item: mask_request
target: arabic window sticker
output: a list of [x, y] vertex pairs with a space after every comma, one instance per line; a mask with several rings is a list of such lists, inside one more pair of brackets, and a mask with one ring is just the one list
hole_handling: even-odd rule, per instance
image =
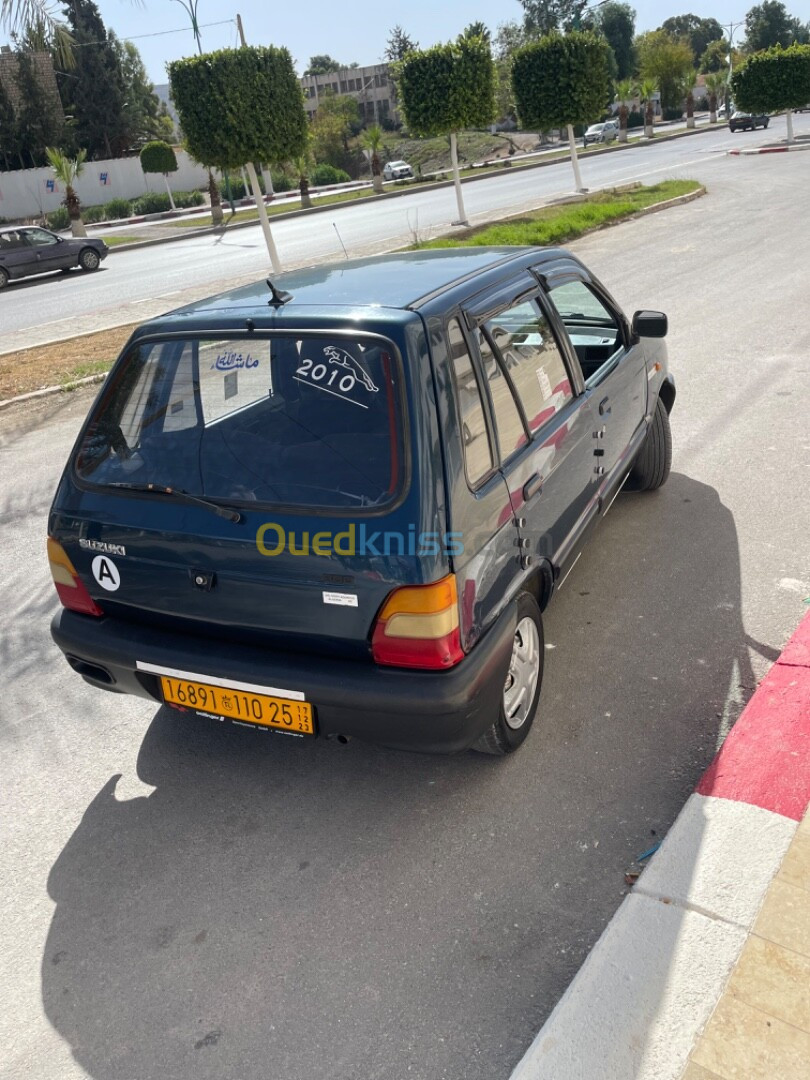
[[241, 352], [229, 351], [219, 353], [215, 361], [211, 366], [211, 370], [228, 371], [240, 369], [250, 369], [258, 367], [260, 362], [260, 358], [255, 358], [248, 352], [246, 355]]

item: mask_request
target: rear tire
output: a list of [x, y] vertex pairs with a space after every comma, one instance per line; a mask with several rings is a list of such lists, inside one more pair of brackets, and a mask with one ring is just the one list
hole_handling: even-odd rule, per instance
[[0, 290], [6, 288], [10, 280], [8, 272], [4, 267], [0, 267]]
[[83, 248], [79, 254], [78, 261], [79, 265], [83, 271], [92, 272], [98, 269], [101, 261], [98, 252], [92, 248]]
[[542, 681], [544, 662], [544, 640], [541, 614], [536, 598], [525, 591], [516, 600], [517, 615], [512, 654], [501, 700], [498, 717], [472, 747], [476, 751], [496, 756], [504, 756], [517, 750], [526, 739], [536, 714]]
[[628, 490], [649, 491], [656, 490], [664, 484], [670, 474], [672, 454], [672, 440], [668, 413], [660, 397], [656, 404], [655, 412], [644, 442], [629, 475]]

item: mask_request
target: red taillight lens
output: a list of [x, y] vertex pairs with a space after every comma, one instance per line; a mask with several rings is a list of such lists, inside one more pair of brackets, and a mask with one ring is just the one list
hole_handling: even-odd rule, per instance
[[396, 589], [389, 596], [376, 622], [372, 638], [372, 654], [376, 663], [393, 666], [427, 669], [444, 669], [456, 665], [464, 656], [460, 641], [458, 605], [455, 575], [450, 575], [428, 586], [407, 586]]
[[81, 581], [72, 563], [61, 545], [54, 539], [48, 538], [47, 544], [49, 564], [56, 589], [60, 600], [64, 607], [75, 612], [97, 616], [103, 616], [104, 612], [94, 601]]

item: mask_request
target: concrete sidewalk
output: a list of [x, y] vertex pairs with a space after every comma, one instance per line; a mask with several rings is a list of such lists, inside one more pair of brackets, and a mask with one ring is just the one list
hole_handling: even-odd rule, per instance
[[739, 1080], [804, 1080], [810, 1073], [810, 663], [810, 618], [808, 614], [754, 695], [667, 836], [512, 1075], [512, 1080]]

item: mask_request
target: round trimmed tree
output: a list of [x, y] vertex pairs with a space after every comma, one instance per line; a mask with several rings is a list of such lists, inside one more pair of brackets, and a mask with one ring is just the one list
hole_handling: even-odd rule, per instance
[[280, 265], [253, 162], [283, 161], [298, 158], [307, 146], [308, 128], [302, 92], [287, 48], [244, 46], [235, 50], [223, 50], [171, 62], [168, 66], [172, 95], [190, 153], [205, 166], [247, 171], [274, 271], [280, 271]]
[[407, 127], [413, 134], [424, 137], [449, 135], [459, 219], [457, 224], [466, 224], [458, 166], [457, 135], [460, 130], [487, 127], [495, 117], [495, 71], [489, 45], [482, 37], [469, 37], [422, 51], [409, 51], [395, 69], [398, 99]]
[[794, 45], [786, 49], [777, 45], [751, 56], [733, 72], [731, 80], [733, 98], [737, 107], [746, 112], [775, 112], [785, 110], [787, 121], [787, 142], [793, 144], [792, 109], [806, 107], [810, 99], [810, 45]]
[[169, 182], [169, 174], [178, 171], [178, 164], [174, 150], [168, 143], [160, 140], [155, 140], [145, 144], [140, 152], [139, 156], [142, 169], [145, 174], [163, 174], [172, 211], [176, 210], [172, 192]]
[[577, 190], [583, 190], [573, 130], [575, 124], [587, 125], [596, 121], [603, 115], [610, 99], [610, 48], [605, 40], [591, 32], [573, 31], [565, 35], [553, 33], [516, 51], [512, 67], [512, 84], [518, 115], [523, 127], [532, 130], [544, 131], [554, 128], [567, 128], [572, 162]]

